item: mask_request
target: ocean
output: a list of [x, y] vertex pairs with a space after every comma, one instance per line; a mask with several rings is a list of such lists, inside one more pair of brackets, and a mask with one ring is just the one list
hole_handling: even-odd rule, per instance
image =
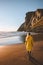
[[[28, 33], [26, 32], [22, 31], [24, 32], [0, 32], [0, 46], [3, 45], [9, 45], [13, 44], [24, 43], [26, 34]], [[37, 34], [35, 33], [30, 33], [33, 34]]]

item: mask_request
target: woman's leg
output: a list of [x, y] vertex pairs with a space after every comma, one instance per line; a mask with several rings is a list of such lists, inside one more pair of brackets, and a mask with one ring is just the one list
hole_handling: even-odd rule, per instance
[[30, 61], [31, 58], [31, 51], [28, 51], [28, 55]]

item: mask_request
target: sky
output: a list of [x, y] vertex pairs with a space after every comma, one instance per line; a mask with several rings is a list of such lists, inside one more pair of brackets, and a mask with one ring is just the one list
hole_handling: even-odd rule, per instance
[[17, 31], [17, 30], [20, 26], [21, 24], [25, 22], [25, 17], [27, 12], [34, 11], [40, 8], [43, 9], [43, 0], [0, 0], [0, 31]]

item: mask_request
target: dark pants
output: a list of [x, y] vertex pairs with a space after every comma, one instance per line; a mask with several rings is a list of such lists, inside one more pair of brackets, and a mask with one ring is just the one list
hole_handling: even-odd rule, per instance
[[31, 58], [31, 51], [28, 51], [28, 55], [30, 61]]

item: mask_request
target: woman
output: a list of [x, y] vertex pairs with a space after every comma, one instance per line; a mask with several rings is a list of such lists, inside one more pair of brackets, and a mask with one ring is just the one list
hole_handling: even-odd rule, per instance
[[33, 45], [33, 39], [30, 33], [29, 34], [27, 33], [25, 44], [26, 45], [26, 49], [28, 53], [29, 57], [29, 61], [31, 57], [31, 53]]

